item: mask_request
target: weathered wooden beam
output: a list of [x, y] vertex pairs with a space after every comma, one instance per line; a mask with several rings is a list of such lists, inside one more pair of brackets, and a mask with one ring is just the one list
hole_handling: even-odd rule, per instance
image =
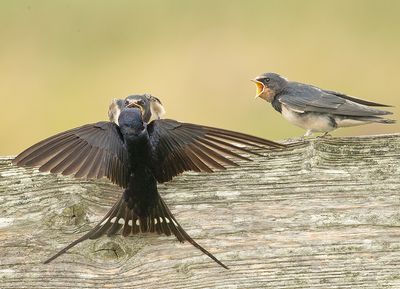
[[13, 167], [9, 158], [0, 158], [0, 288], [375, 288], [400, 288], [400, 134], [382, 136], [315, 139], [293, 144], [289, 149], [276, 152], [260, 151], [263, 155], [252, 162], [243, 162], [241, 167], [212, 174], [186, 173], [167, 184], [160, 186], [160, 191], [176, 218], [192, 237], [231, 268], [226, 271], [188, 243], [181, 244], [172, 237], [159, 236], [151, 234], [125, 238], [119, 236], [85, 241], [49, 264], [41, 264], [45, 259], [89, 230], [108, 210], [121, 193], [120, 189], [106, 181], [83, 181], [61, 176], [40, 173], [36, 170]]

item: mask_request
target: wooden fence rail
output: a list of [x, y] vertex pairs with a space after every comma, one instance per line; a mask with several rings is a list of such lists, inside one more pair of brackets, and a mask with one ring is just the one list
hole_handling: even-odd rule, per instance
[[149, 234], [125, 238], [118, 236], [83, 242], [48, 265], [41, 264], [45, 259], [89, 230], [108, 210], [121, 193], [120, 189], [106, 181], [84, 181], [66, 177], [40, 173], [36, 170], [14, 167], [8, 157], [0, 157], [0, 288], [257, 288], [400, 288], [400, 134], [362, 137], [314, 139], [292, 144], [289, 149], [276, 152], [260, 151], [263, 155], [252, 162], [243, 162], [240, 167], [212, 174], [187, 173], [160, 187], [160, 191], [176, 218], [192, 237], [228, 266], [229, 270], [223, 269], [188, 243], [181, 244], [172, 237]]

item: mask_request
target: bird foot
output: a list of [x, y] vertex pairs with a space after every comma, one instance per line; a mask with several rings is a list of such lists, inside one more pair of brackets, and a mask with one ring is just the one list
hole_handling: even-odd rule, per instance
[[316, 137], [319, 138], [332, 138], [333, 136], [327, 132], [326, 131], [323, 135]]

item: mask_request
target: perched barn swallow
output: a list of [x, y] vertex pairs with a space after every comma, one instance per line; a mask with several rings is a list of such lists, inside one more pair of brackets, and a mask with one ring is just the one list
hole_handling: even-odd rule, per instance
[[187, 241], [223, 267], [227, 268], [223, 263], [192, 239], [179, 224], [159, 194], [156, 183], [168, 182], [183, 171], [212, 172], [216, 169], [223, 170], [230, 166], [239, 166], [234, 160], [250, 160], [249, 155], [258, 155], [254, 149], [262, 147], [273, 148], [280, 148], [285, 146], [268, 140], [237, 132], [194, 124], [184, 123], [169, 119], [157, 119], [147, 123], [146, 104], [139, 101], [129, 101], [124, 105], [120, 103], [120, 110], [117, 121], [104, 121], [86, 125], [63, 132], [42, 141], [25, 150], [14, 159], [13, 163], [19, 166], [37, 167], [43, 172], [60, 173], [64, 175], [72, 175], [77, 178], [88, 178], [97, 179], [106, 177], [123, 189], [122, 196], [100, 222], [90, 231], [44, 262], [50, 262], [77, 244], [88, 239], [95, 239], [105, 234], [109, 236], [122, 231], [123, 236], [140, 233], [154, 232], [168, 236], [172, 234], [181, 242]]
[[108, 113], [110, 121], [116, 123], [118, 126], [118, 118], [120, 113], [123, 108], [130, 104], [134, 102], [138, 104], [143, 110], [143, 119], [147, 124], [150, 120], [159, 119], [165, 114], [165, 110], [161, 102], [158, 98], [153, 96], [149, 94], [144, 94], [140, 95], [131, 95], [123, 99], [114, 99], [110, 105]]
[[276, 73], [265, 73], [252, 80], [256, 85], [257, 89], [256, 96], [261, 98], [271, 103], [274, 109], [282, 114], [285, 119], [294, 124], [307, 130], [304, 136], [310, 136], [314, 132], [324, 132], [324, 135], [338, 128], [343, 127], [355, 126], [374, 122], [377, 123], [392, 124], [395, 120], [385, 119], [380, 116], [391, 114], [391, 112], [371, 108], [372, 106], [385, 107], [391, 106], [363, 100], [337, 92], [323, 89], [311, 85], [290, 81]]

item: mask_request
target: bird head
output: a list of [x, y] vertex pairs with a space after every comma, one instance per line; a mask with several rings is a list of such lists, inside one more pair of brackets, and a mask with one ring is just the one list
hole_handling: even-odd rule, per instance
[[110, 105], [108, 113], [110, 121], [118, 124], [118, 118], [120, 113], [123, 108], [130, 108], [134, 107], [139, 108], [142, 113], [143, 120], [147, 123], [154, 119], [159, 119], [165, 114], [165, 110], [161, 102], [158, 98], [153, 96], [149, 94], [143, 94], [141, 95], [131, 95], [123, 99], [114, 99]]
[[275, 96], [284, 89], [288, 82], [285, 78], [276, 73], [272, 73], [271, 72], [267, 73], [264, 73], [252, 80], [256, 85], [256, 98], [259, 97], [269, 102], [272, 102]]

